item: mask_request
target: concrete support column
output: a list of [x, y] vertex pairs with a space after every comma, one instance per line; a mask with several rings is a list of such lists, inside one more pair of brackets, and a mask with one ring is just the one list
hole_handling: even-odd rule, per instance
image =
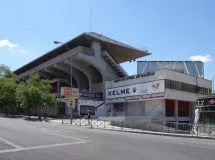
[[95, 56], [97, 57], [100, 57], [101, 55], [101, 44], [98, 42], [94, 41], [92, 42], [91, 43], [91, 50], [92, 48], [95, 52]]
[[189, 122], [192, 123], [193, 123], [194, 116], [193, 112], [194, 113], [193, 105], [195, 105], [193, 103], [189, 102], [189, 118], [190, 118]]
[[125, 102], [124, 105], [124, 116], [128, 116], [128, 102]]
[[175, 100], [174, 103], [174, 112], [175, 118], [175, 122], [178, 123], [178, 100]]
[[72, 66], [70, 66], [70, 83], [71, 89], [73, 87], [72, 82]]
[[93, 82], [89, 81], [89, 92], [92, 92], [92, 83]]

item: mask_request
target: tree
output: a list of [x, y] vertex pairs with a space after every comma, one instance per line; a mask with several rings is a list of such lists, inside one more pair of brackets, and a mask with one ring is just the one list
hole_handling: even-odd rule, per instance
[[50, 86], [51, 88], [50, 81], [48, 80], [41, 79], [39, 75], [35, 74], [30, 74], [30, 76], [26, 82], [22, 82], [18, 84], [17, 91], [17, 104], [23, 108], [27, 109], [36, 108], [42, 106], [42, 102], [43, 104], [44, 102], [48, 105], [52, 106], [52, 105], [56, 104], [57, 100], [55, 96], [50, 93], [49, 92]]
[[0, 107], [5, 109], [6, 117], [8, 114], [8, 108], [12, 108], [12, 111], [16, 105], [16, 86], [17, 88], [16, 79], [16, 75], [12, 72], [10, 71], [9, 67], [8, 67], [4, 65], [0, 65]]

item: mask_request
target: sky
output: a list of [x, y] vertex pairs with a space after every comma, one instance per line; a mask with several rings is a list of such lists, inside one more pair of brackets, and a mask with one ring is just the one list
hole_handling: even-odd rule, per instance
[[[140, 49], [147, 49], [152, 55], [138, 59], [136, 60], [152, 60], [156, 61], [163, 60], [172, 60], [176, 61], [187, 60], [202, 60], [205, 64], [205, 78], [211, 80], [215, 74], [215, 0], [33, 0], [21, 0], [17, 1], [11, 0], [0, 0], [0, 13], [1, 17], [0, 22], [0, 63], [9, 66], [13, 71], [38, 57], [57, 47], [52, 40], [57, 40], [64, 42], [71, 40], [74, 37], [84, 32], [90, 32], [90, 8], [92, 8], [91, 27], [91, 31], [101, 34]], [[129, 74], [135, 74], [137, 69], [136, 62], [121, 64]]]

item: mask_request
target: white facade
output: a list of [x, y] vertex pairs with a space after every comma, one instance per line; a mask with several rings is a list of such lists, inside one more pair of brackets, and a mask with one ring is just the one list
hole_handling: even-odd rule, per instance
[[[106, 95], [106, 100], [105, 100], [108, 113], [109, 116], [138, 116], [149, 117], [162, 120], [169, 121], [192, 121], [193, 111], [197, 97], [205, 95], [211, 91], [212, 82], [204, 79], [192, 76], [182, 73], [167, 69], [162, 69], [154, 72], [140, 75], [140, 74], [122, 79], [120, 79], [113, 81], [109, 81], [105, 83]], [[135, 88], [135, 92], [133, 93], [134, 88]]]

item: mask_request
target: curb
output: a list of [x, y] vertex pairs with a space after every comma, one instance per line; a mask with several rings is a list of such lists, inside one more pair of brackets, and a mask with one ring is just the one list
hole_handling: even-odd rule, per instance
[[107, 130], [110, 131], [122, 132], [133, 133], [144, 134], [157, 135], [166, 136], [177, 137], [188, 138], [203, 139], [215, 140], [215, 138], [211, 137], [213, 138], [209, 137], [205, 137], [193, 136], [184, 135], [176, 134], [172, 134], [166, 133], [168, 134], [160, 133], [152, 132], [148, 132], [142, 131], [144, 132], [133, 131], [119, 130], [106, 129], [100, 128], [90, 128], [93, 129]]

